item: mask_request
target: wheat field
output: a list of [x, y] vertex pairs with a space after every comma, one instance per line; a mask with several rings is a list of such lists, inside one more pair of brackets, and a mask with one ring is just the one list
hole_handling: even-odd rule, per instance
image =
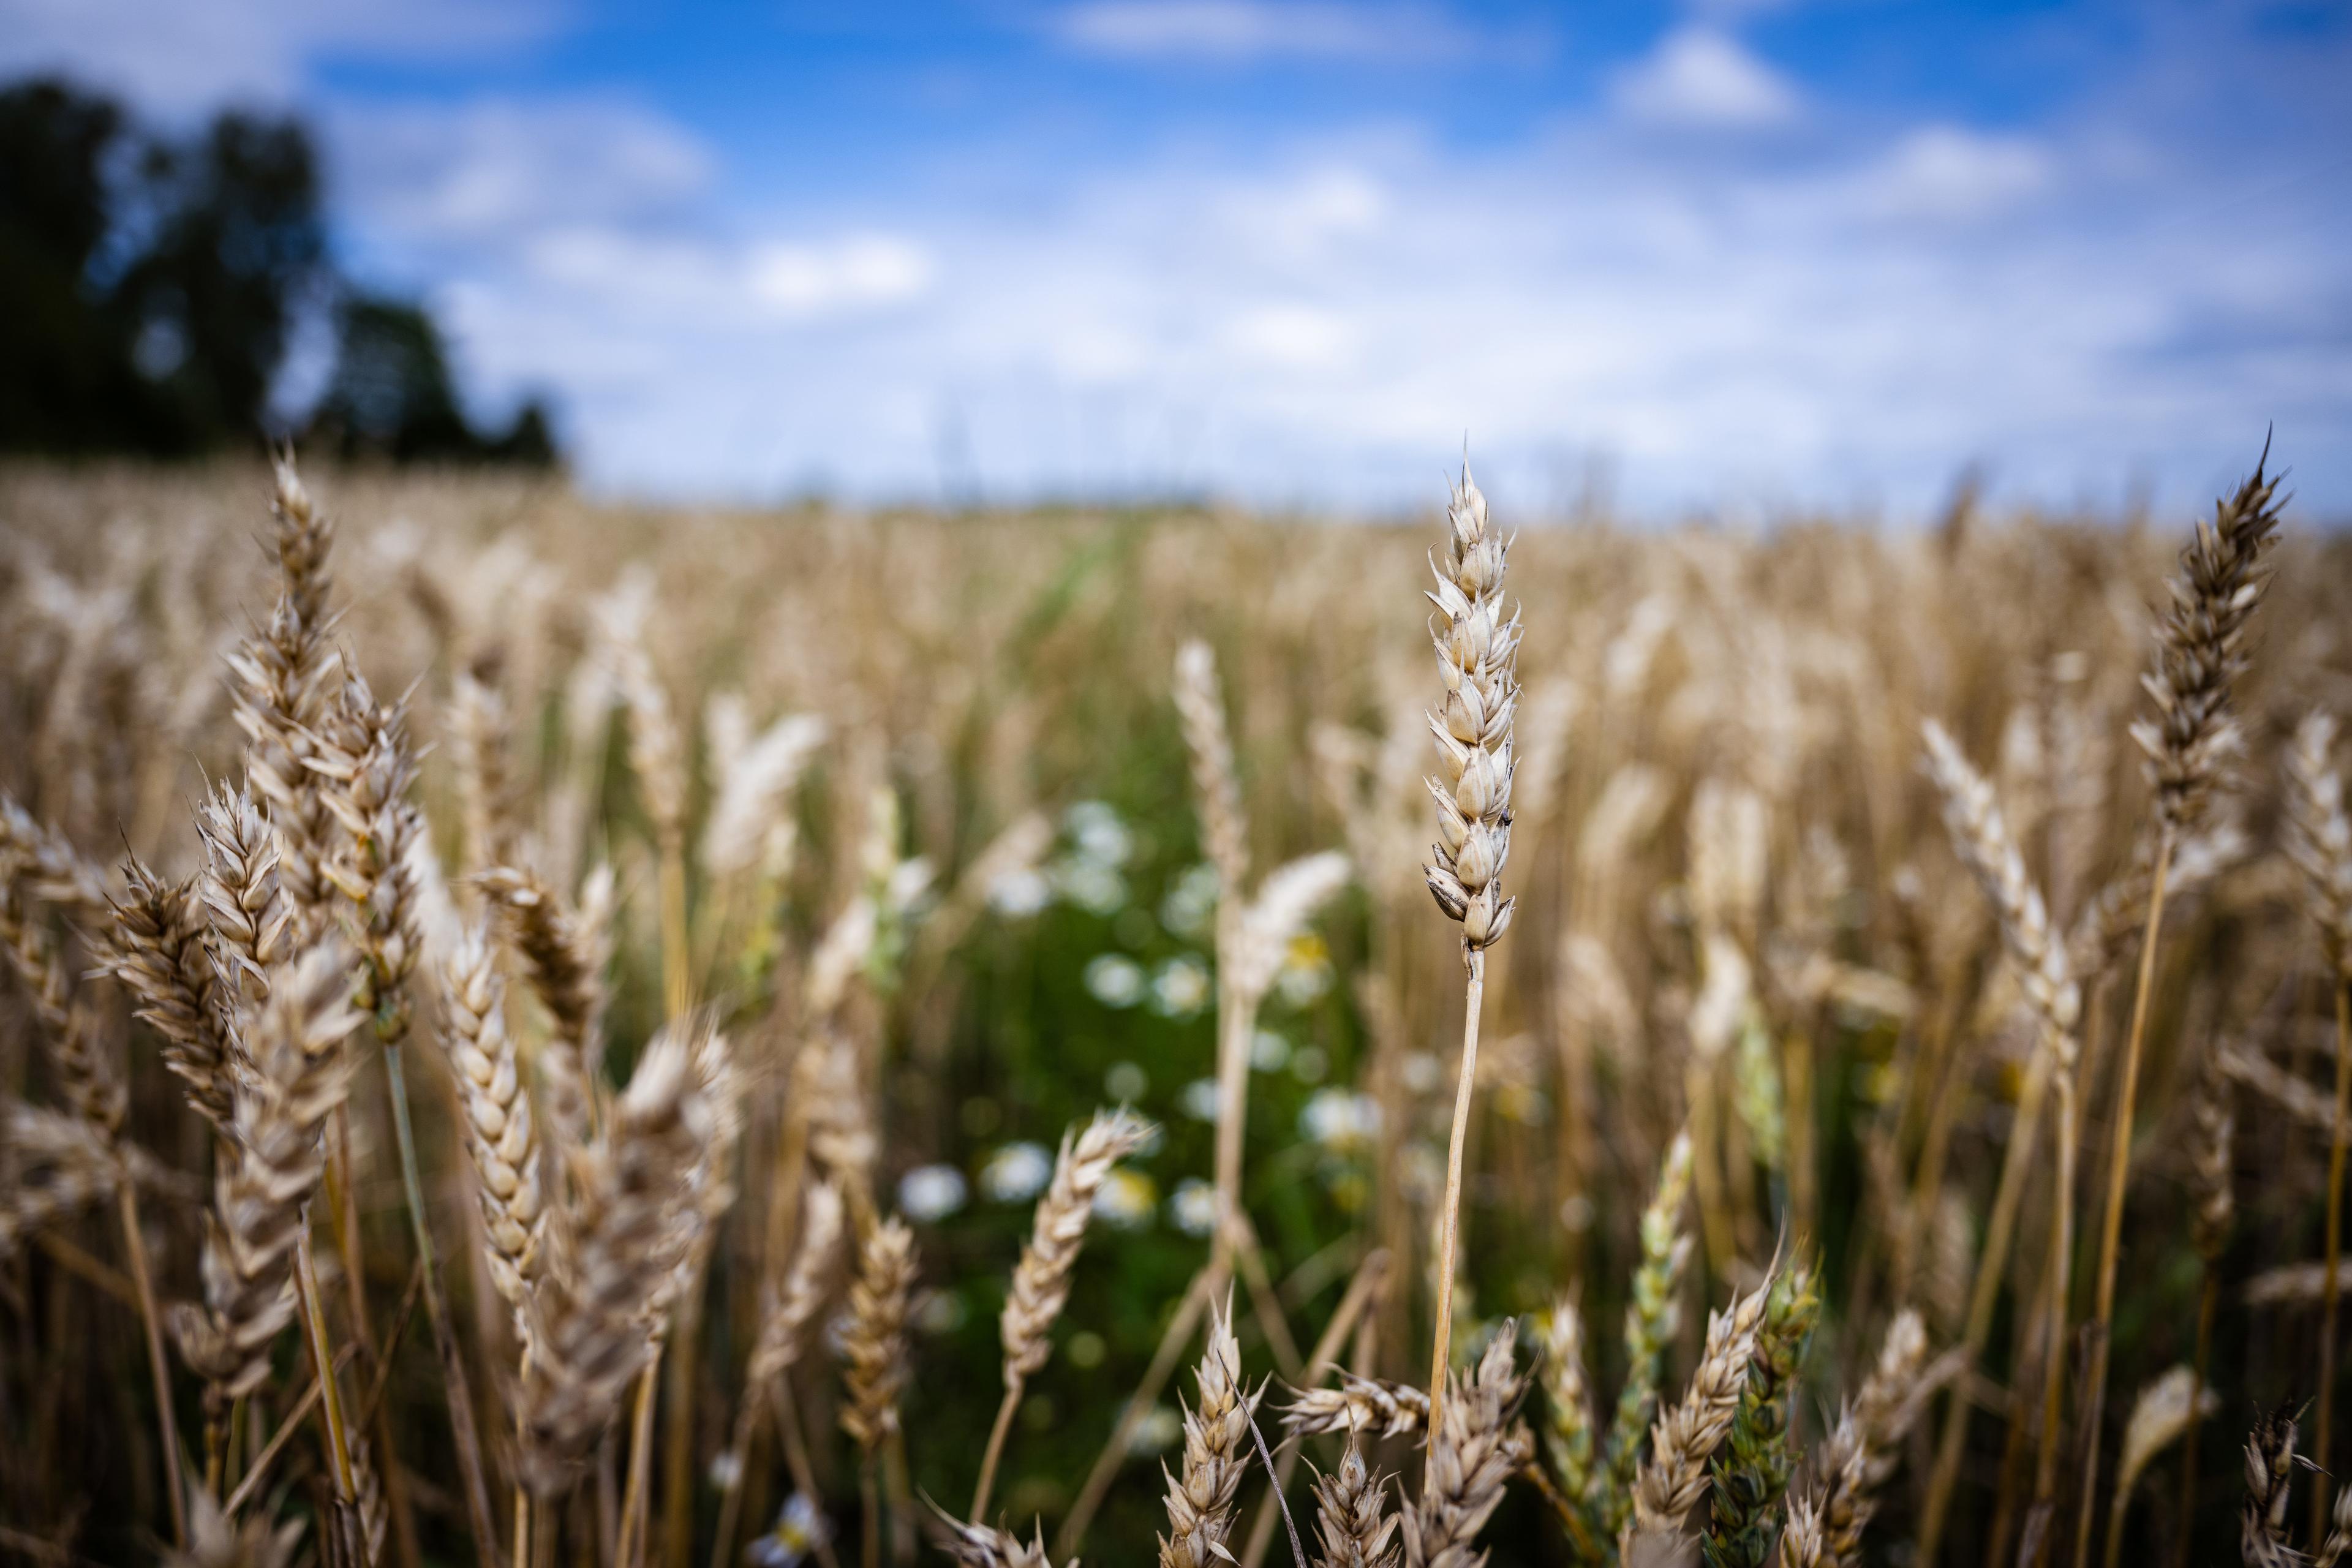
[[1339, 523], [1202, 510], [960, 514], [636, 510], [522, 479], [225, 467], [0, 471], [0, 1551], [25, 1562], [605, 1568], [1160, 1562], [1167, 1568], [1525, 1564], [2335, 1562], [2352, 1537], [2335, 1340], [2352, 979], [2352, 857], [2334, 716], [2352, 711], [2351, 554], [2259, 470], [2200, 519], [1998, 516], [1962, 500], [1927, 530], [1793, 520], [1763, 531], [1534, 525], [1469, 478], [1417, 523]]

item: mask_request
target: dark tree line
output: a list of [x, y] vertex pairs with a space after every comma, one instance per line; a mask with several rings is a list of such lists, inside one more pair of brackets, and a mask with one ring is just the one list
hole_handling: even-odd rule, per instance
[[[530, 402], [505, 432], [478, 431], [460, 407], [437, 326], [416, 304], [358, 292], [337, 274], [328, 243], [317, 154], [300, 121], [229, 110], [184, 142], [145, 132], [116, 103], [51, 78], [0, 87], [0, 451], [74, 456], [124, 453], [172, 458], [253, 444], [261, 435], [297, 435], [350, 458], [551, 464], [557, 458], [544, 409]], [[336, 362], [324, 395], [295, 430], [271, 414], [271, 393], [295, 332], [305, 318], [332, 321]]]

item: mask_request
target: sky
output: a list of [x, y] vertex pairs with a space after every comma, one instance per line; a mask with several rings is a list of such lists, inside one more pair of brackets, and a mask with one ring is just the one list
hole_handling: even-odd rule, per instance
[[368, 287], [426, 300], [446, 326], [469, 400], [487, 417], [546, 393], [584, 484], [618, 496], [765, 500], [803, 493], [950, 503], [1190, 495], [1341, 512], [1426, 507], [1465, 447], [1496, 506], [1522, 514], [1925, 516], [1971, 463], [2001, 498], [2060, 506], [2200, 506], [2244, 472], [2271, 427], [2305, 508], [2352, 515], [2352, 15], [2342, 0], [1955, 5], [1922, 0], [1601, 0], [1574, 7], [1463, 0], [909, 0], [905, 5], [605, 0], [0, 0], [0, 72], [63, 68], [174, 125], [234, 103], [301, 111], [322, 136], [340, 260]]

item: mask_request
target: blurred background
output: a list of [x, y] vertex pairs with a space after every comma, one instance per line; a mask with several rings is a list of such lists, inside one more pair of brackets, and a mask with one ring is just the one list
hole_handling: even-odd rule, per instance
[[[338, 649], [387, 699], [401, 693], [420, 752], [426, 974], [483, 918], [478, 873], [527, 864], [610, 941], [607, 1078], [621, 1082], [670, 1007], [670, 961], [723, 1016], [747, 1065], [742, 1192], [712, 1251], [698, 1333], [666, 1362], [661, 1568], [741, 1560], [789, 1568], [788, 1496], [840, 1531], [845, 1552], [866, 1513], [834, 1424], [837, 1367], [813, 1345], [792, 1375], [814, 1448], [810, 1477], [787, 1477], [741, 1373], [795, 1224], [811, 1108], [845, 1107], [838, 1161], [917, 1226], [920, 1288], [904, 1466], [891, 1478], [892, 1563], [912, 1562], [917, 1495], [968, 1497], [1000, 1396], [998, 1311], [1064, 1129], [1124, 1100], [1160, 1126], [1107, 1185], [1050, 1364], [1025, 1384], [997, 1500], [1068, 1560], [1150, 1561], [1213, 1225], [1222, 900], [1261, 897], [1277, 868], [1347, 857], [1346, 885], [1292, 923], [1247, 1045], [1244, 1202], [1265, 1254], [1238, 1332], [1249, 1375], [1305, 1377], [1325, 1333], [1357, 1371], [1423, 1376], [1437, 1273], [1430, 1263], [1463, 1016], [1457, 933], [1429, 903], [1424, 626], [1443, 476], [1465, 445], [1504, 528], [1524, 612], [1511, 889], [1522, 902], [1486, 1003], [1454, 1329], [1465, 1353], [1516, 1319], [1583, 1322], [1593, 1393], [1681, 1386], [1708, 1309], [1750, 1285], [1784, 1238], [1816, 1244], [1822, 1321], [1798, 1398], [1800, 1439], [1853, 1391], [1902, 1307], [1942, 1349], [1973, 1334], [1972, 1373], [1884, 1489], [1874, 1565], [2012, 1561], [2065, 1235], [2095, 1239], [2095, 1183], [2070, 1194], [2037, 1170], [2011, 1244], [1986, 1235], [2035, 1040], [1920, 762], [1924, 721], [1946, 723], [1992, 778], [2086, 994], [2082, 1170], [2132, 1131], [2133, 1187], [2104, 1440], [2116, 1448], [2131, 1400], [2199, 1358], [2221, 1412], [2183, 1445], [2202, 1469], [2114, 1490], [2111, 1539], [2150, 1553], [2235, 1541], [2246, 1413], [2313, 1394], [2332, 1028], [2303, 882], [2280, 854], [2288, 741], [2315, 710], [2352, 713], [2352, 8], [2337, 4], [1699, 0], [1692, 5], [986, 0], [970, 5], [633, 5], [621, 0], [0, 0], [0, 788], [104, 879], [133, 851], [170, 878], [199, 864], [187, 806], [243, 776], [225, 660], [267, 623], [278, 569], [262, 437], [291, 438], [333, 525], [332, 587], [317, 597]], [[153, 1561], [163, 1515], [135, 1319], [108, 1289], [103, 1215], [68, 1213], [10, 1258], [0, 1226], [0, 1516], [48, 1563]], [[2193, 520], [2231, 492], [2273, 430], [2294, 500], [2240, 692], [2248, 745], [2230, 800], [2182, 863], [2132, 1130], [2112, 1116], [2146, 873], [2144, 773], [2128, 727], [2171, 568]], [[145, 1243], [167, 1300], [199, 1290], [211, 1153], [121, 998], [55, 916], [132, 1079], [129, 1127], [169, 1176]], [[398, 1568], [475, 1560], [436, 1369], [420, 1329], [385, 1364]], [[388, 1313], [411, 1256], [375, 1086], [356, 1094], [350, 1299]], [[1694, 1130], [1692, 1257], [1651, 1294], [1681, 1314], [1646, 1352], [1619, 1330], [1642, 1288], [1642, 1208], [1679, 1131]], [[1213, 865], [1175, 699], [1178, 650], [1213, 651], [1193, 696], [1229, 722], [1246, 867]], [[443, 1071], [416, 1069], [432, 1223], [446, 1238], [480, 1226]], [[483, 1408], [505, 1396], [515, 1351], [477, 1247], [449, 1249]], [[35, 1017], [0, 982], [0, 1084], [54, 1111]], [[1577, 1550], [1516, 1487], [1490, 1534], [1496, 1563], [1608, 1560]], [[583, 1561], [610, 1563], [616, 1442], [562, 1528]], [[307, 1441], [287, 1449], [286, 1485], [324, 1485]]]
[[1806, 507], [1919, 515], [1975, 460], [1992, 493], [2057, 504], [2187, 503], [2222, 488], [2273, 419], [2307, 504], [2352, 500], [2352, 17], [2341, 5], [1699, 0], [1685, 5], [1198, 0], [650, 5], [614, 0], [429, 0], [403, 5], [251, 0], [4, 0], [5, 255], [11, 296], [0, 436], [14, 449], [185, 451], [315, 425], [354, 451], [545, 459], [555, 445], [593, 490], [649, 497], [1018, 504], [1043, 499], [1202, 497], [1350, 512], [1426, 504], [1439, 458], [1466, 437], [1523, 512], [1766, 512]]

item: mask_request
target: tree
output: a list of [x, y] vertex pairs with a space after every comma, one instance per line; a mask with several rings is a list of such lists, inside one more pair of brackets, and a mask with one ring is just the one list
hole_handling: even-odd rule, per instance
[[551, 467], [556, 456], [544, 409], [535, 401], [527, 403], [506, 435], [487, 437], [473, 427], [459, 407], [439, 330], [427, 313], [414, 304], [367, 296], [352, 296], [341, 304], [336, 370], [314, 418], [315, 433], [334, 443], [346, 458], [371, 457], [398, 461], [507, 462], [533, 467]]

